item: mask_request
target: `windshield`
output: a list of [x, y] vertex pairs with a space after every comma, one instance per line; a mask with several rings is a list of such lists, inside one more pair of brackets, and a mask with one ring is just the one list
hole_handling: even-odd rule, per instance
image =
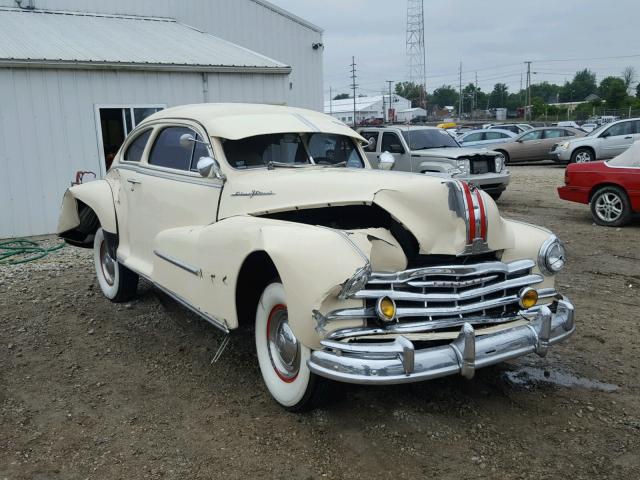
[[410, 130], [403, 130], [402, 134], [409, 146], [410, 150], [419, 150], [435, 148], [460, 147], [459, 145], [453, 137], [444, 130], [438, 129], [420, 129]]
[[604, 128], [610, 126], [610, 124], [604, 124], [596, 128], [587, 134], [586, 136], [592, 136], [596, 135], [601, 132]]
[[345, 166], [353, 168], [364, 168], [364, 163], [353, 139], [347, 136], [323, 133], [302, 134], [296, 133], [260, 135], [237, 140], [222, 139], [222, 145], [227, 160], [232, 167], [238, 169], [266, 168], [270, 163], [289, 166], [320, 165], [328, 165]]

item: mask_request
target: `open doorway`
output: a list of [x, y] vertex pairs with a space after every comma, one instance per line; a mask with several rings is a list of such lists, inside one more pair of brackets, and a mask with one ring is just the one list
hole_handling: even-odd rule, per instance
[[135, 127], [140, 122], [152, 114], [164, 108], [164, 105], [146, 105], [124, 106], [96, 106], [96, 115], [99, 126], [99, 146], [102, 156], [103, 174], [108, 171], [118, 150], [124, 141], [126, 137]]

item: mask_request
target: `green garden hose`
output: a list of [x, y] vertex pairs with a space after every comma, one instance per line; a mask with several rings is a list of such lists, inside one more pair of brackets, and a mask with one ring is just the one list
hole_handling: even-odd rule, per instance
[[58, 244], [51, 247], [46, 247], [40, 246], [37, 242], [24, 239], [12, 239], [14, 240], [0, 241], [0, 265], [5, 264], [10, 264], [12, 265], [25, 263], [37, 260], [46, 256], [52, 252], [60, 249], [66, 246], [64, 242]]

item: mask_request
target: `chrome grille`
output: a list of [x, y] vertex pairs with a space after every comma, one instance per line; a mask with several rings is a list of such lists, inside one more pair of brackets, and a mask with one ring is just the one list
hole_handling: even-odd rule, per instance
[[469, 265], [451, 265], [421, 268], [391, 273], [374, 272], [365, 288], [356, 293], [353, 298], [366, 299], [367, 307], [371, 307], [378, 298], [388, 296], [396, 301], [398, 320], [416, 318], [431, 320], [444, 317], [451, 318], [460, 318], [484, 316], [498, 317], [516, 314], [520, 308], [518, 302], [518, 293], [521, 288], [541, 283], [544, 279], [541, 275], [531, 273], [535, 263], [529, 259], [508, 263], [495, 261]]

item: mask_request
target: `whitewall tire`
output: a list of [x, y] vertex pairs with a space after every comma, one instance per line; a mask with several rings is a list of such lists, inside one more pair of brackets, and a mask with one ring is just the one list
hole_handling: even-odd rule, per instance
[[282, 284], [274, 281], [265, 288], [260, 298], [256, 311], [255, 338], [258, 361], [264, 382], [273, 398], [285, 408], [291, 411], [303, 411], [311, 409], [324, 399], [328, 381], [310, 372], [307, 363], [312, 351], [296, 339], [288, 323], [288, 313], [285, 292]]
[[121, 302], [129, 300], [135, 295], [138, 281], [138, 275], [134, 273], [119, 263], [109, 252], [103, 230], [99, 227], [94, 236], [94, 264], [99, 285], [105, 297], [115, 302]]

